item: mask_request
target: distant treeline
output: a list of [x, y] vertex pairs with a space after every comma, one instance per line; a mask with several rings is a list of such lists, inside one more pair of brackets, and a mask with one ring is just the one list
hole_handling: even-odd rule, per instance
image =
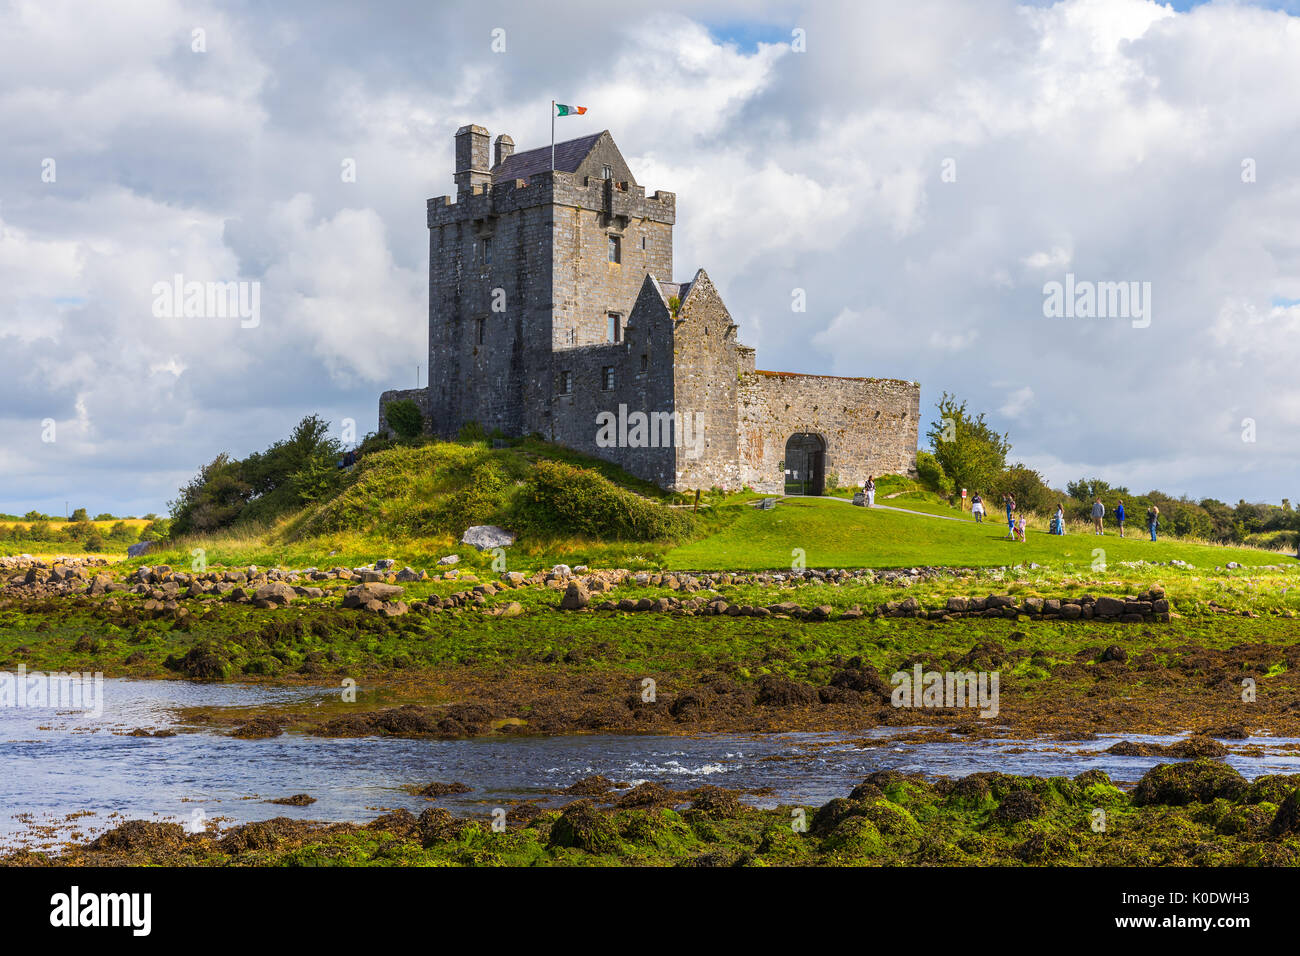
[[[10, 550], [18, 549], [37, 550], [41, 545], [63, 547], [74, 545], [80, 550], [91, 552], [122, 550], [142, 540], [157, 540], [167, 537], [169, 522], [165, 519], [155, 519], [144, 525], [127, 524], [128, 519], [118, 519], [109, 529], [86, 520], [63, 523], [63, 519], [53, 519], [61, 522], [57, 528], [49, 520], [42, 518], [29, 524], [17, 523], [0, 526], [0, 542]], [[4, 516], [0, 520], [13, 521], [12, 517]]]
[[932, 490], [954, 500], [965, 487], [969, 498], [979, 492], [992, 515], [1000, 509], [1003, 494], [1012, 494], [1019, 509], [1047, 516], [1062, 505], [1068, 520], [1089, 522], [1093, 503], [1099, 496], [1105, 505], [1108, 523], [1112, 523], [1116, 505], [1123, 500], [1128, 522], [1135, 528], [1143, 528], [1149, 507], [1159, 507], [1161, 527], [1166, 534], [1221, 543], [1273, 547], [1294, 546], [1300, 533], [1300, 514], [1285, 497], [1280, 505], [1239, 501], [1235, 506], [1212, 498], [1197, 500], [1153, 490], [1141, 494], [1094, 477], [1069, 482], [1064, 490], [1050, 487], [1040, 473], [1020, 463], [1008, 464], [1009, 436], [992, 431], [983, 414], [973, 415], [964, 403], [945, 393], [936, 406], [938, 415], [927, 434], [932, 450], [918, 452], [917, 468], [921, 482]]

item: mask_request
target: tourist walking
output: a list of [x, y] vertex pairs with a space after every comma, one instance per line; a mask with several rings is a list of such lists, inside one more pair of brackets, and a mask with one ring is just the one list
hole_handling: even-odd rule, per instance
[[1017, 520], [1015, 526], [1015, 539], [1025, 543], [1026, 535], [1027, 519], [1022, 513]]
[[1014, 499], [1010, 494], [1004, 494], [1004, 502], [1008, 527], [1008, 537], [1014, 539], [1014, 531], [1015, 527], [1014, 514], [1016, 507]]
[[864, 486], [864, 490], [866, 497], [866, 505], [868, 508], [873, 507], [874, 503], [875, 487], [874, 476], [869, 476]]
[[1093, 506], [1091, 514], [1094, 521], [1094, 535], [1103, 535], [1103, 521], [1105, 512], [1105, 508], [1098, 496]]
[[977, 491], [972, 500], [972, 514], [976, 523], [982, 523], [984, 515], [984, 507], [982, 499]]
[[1064, 535], [1064, 511], [1062, 503], [1058, 503], [1058, 507], [1053, 518], [1052, 529], [1052, 533], [1058, 535]]
[[1157, 541], [1157, 535], [1159, 520], [1159, 511], [1158, 506], [1152, 505], [1147, 514], [1147, 519], [1151, 542]]
[[1115, 517], [1117, 521], [1119, 530], [1119, 537], [1124, 538], [1124, 525], [1126, 518], [1126, 514], [1122, 498], [1118, 503], [1115, 512]]

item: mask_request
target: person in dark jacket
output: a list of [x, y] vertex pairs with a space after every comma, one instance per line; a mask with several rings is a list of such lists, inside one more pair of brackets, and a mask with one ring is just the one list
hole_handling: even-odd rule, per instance
[[1120, 538], [1124, 537], [1124, 525], [1126, 518], [1126, 514], [1122, 498], [1118, 503], [1114, 513], [1118, 524]]
[[1147, 514], [1148, 527], [1150, 532], [1150, 537], [1152, 542], [1156, 542], [1159, 520], [1159, 510], [1157, 506], [1152, 505]]

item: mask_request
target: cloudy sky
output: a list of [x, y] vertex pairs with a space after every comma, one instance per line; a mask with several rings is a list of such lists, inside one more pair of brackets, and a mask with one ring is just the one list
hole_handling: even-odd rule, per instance
[[[588, 106], [586, 116], [559, 121], [562, 138], [610, 128], [642, 185], [677, 192], [676, 279], [707, 267], [763, 368], [918, 380], [927, 419], [943, 390], [958, 393], [1013, 438], [1014, 454], [1060, 485], [1078, 476], [1229, 501], [1300, 499], [1300, 20], [1296, 5], [1079, 0], [1060, 2], [656, 2], [653, 13], [602, 3], [278, 3], [10, 1], [0, 11], [0, 511], [162, 512], [179, 485], [221, 450], [240, 456], [282, 436], [308, 412], [373, 429], [379, 390], [414, 385], [427, 343], [425, 198], [452, 192], [453, 130], [467, 122], [510, 133], [521, 150], [549, 142], [549, 99]], [[192, 280], [259, 282], [260, 323], [155, 315], [155, 286], [179, 273]], [[1045, 283], [1135, 282], [1150, 290], [1149, 318], [1044, 316]], [[791, 311], [794, 289], [806, 290], [807, 311]]]

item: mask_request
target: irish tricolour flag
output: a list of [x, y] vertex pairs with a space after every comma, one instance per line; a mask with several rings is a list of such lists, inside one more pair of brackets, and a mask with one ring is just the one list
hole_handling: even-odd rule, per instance
[[587, 107], [558, 104], [555, 104], [558, 116], [582, 115], [587, 111]]

